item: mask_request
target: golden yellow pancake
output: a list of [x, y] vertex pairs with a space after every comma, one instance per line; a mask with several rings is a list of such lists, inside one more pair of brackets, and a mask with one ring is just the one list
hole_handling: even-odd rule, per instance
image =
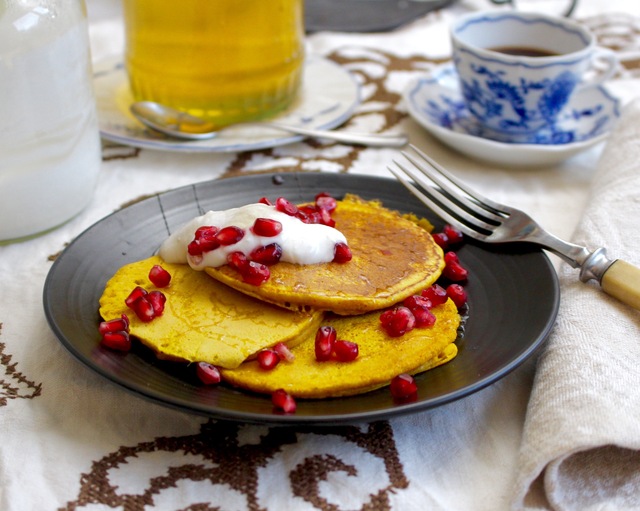
[[[321, 312], [295, 312], [261, 302], [215, 281], [202, 272], [194, 271], [187, 265], [165, 263], [161, 258], [155, 256], [148, 259], [123, 266], [109, 281], [100, 300], [100, 315], [106, 320], [117, 318], [125, 312], [130, 319], [130, 333], [157, 353], [158, 358], [193, 362], [204, 361], [221, 367], [232, 368], [237, 367], [248, 357], [263, 348], [285, 341], [290, 347], [311, 332], [315, 332], [323, 316]], [[167, 298], [163, 315], [147, 323], [140, 321], [132, 310], [125, 305], [125, 298], [138, 285], [150, 291], [156, 289], [147, 277], [154, 264], [159, 264], [172, 275], [171, 284], [161, 290]]]
[[226, 265], [218, 268], [206, 268], [206, 272], [217, 280], [249, 295], [279, 306], [295, 310], [305, 310], [316, 309], [329, 310], [342, 315], [356, 315], [390, 306], [427, 287], [437, 280], [444, 266], [443, 253], [427, 231], [415, 221], [383, 207], [379, 202], [362, 200], [355, 196], [349, 195], [339, 202], [333, 214], [337, 229], [344, 233], [354, 258], [346, 263], [326, 263], [310, 265], [300, 265], [283, 262], [271, 266], [271, 278], [259, 286], [244, 283], [237, 271]]
[[393, 377], [402, 373], [414, 374], [434, 367], [452, 359], [457, 353], [455, 342], [460, 319], [456, 306], [450, 300], [432, 310], [437, 319], [434, 326], [429, 328], [416, 328], [400, 337], [393, 338], [387, 335], [380, 325], [380, 312], [373, 312], [358, 316], [328, 316], [322, 324], [332, 326], [336, 329], [338, 338], [358, 343], [359, 356], [353, 362], [342, 362], [335, 360], [320, 362], [315, 359], [315, 332], [291, 350], [296, 358], [290, 362], [282, 361], [272, 370], [263, 370], [256, 361], [247, 361], [234, 370], [221, 370], [223, 379], [234, 386], [260, 393], [271, 393], [281, 388], [297, 398], [321, 398], [345, 396], [363, 393], [388, 384]]

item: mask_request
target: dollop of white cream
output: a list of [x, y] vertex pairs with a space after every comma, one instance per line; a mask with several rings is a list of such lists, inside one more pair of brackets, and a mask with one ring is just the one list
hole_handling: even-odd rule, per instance
[[[194, 270], [202, 270], [207, 267], [217, 267], [227, 264], [227, 257], [230, 253], [240, 251], [247, 256], [257, 248], [276, 243], [282, 248], [281, 261], [299, 264], [315, 264], [333, 261], [336, 242], [347, 243], [345, 236], [335, 228], [320, 224], [306, 224], [299, 219], [276, 210], [274, 206], [256, 203], [221, 211], [210, 211], [190, 221], [164, 241], [159, 250], [159, 256], [168, 263], [189, 264]], [[214, 226], [220, 229], [229, 226], [235, 226], [245, 231], [244, 237], [236, 244], [225, 246], [221, 246], [200, 256], [193, 257], [188, 254], [187, 248], [198, 228], [204, 226]], [[279, 221], [282, 225], [282, 230], [278, 235], [270, 237], [258, 236], [254, 234], [251, 228], [257, 218], [267, 218]]]

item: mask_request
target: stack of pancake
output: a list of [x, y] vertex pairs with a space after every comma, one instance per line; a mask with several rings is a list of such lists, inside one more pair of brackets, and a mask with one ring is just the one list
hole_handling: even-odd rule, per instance
[[[377, 202], [349, 195], [340, 201], [332, 215], [338, 229], [345, 235], [353, 256], [350, 262], [301, 265], [281, 262], [271, 266], [271, 278], [259, 286], [244, 283], [238, 273], [230, 267], [208, 268], [203, 272], [194, 271], [187, 265], [165, 263], [157, 256], [124, 266], [110, 279], [100, 300], [100, 314], [106, 320], [129, 314], [131, 334], [153, 350], [159, 358], [190, 362], [208, 362], [220, 368], [224, 380], [232, 385], [257, 392], [270, 393], [281, 387], [296, 397], [321, 398], [357, 394], [385, 385], [397, 374], [422, 372], [452, 359], [457, 353], [455, 342], [460, 318], [456, 306], [450, 301], [431, 310], [437, 319], [432, 328], [415, 328], [401, 337], [389, 337], [380, 325], [380, 312], [433, 285], [444, 267], [443, 253], [422, 222], [387, 209]], [[171, 285], [161, 290], [167, 298], [163, 315], [147, 323], [138, 320], [123, 302], [135, 286], [154, 289], [148, 278], [149, 269], [159, 263], [172, 275]], [[360, 353], [354, 362], [316, 361], [314, 353], [315, 334], [320, 325], [333, 325], [339, 338], [358, 343]], [[283, 341], [295, 355], [292, 361], [281, 361], [273, 370], [262, 369], [252, 355]]]

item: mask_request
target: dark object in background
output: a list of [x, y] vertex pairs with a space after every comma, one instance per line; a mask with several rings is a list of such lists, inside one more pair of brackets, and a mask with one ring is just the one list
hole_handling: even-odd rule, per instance
[[433, 10], [441, 8], [453, 2], [455, 0], [305, 0], [305, 26], [307, 32], [328, 31], [357, 32], [370, 32], [391, 30], [411, 21]]

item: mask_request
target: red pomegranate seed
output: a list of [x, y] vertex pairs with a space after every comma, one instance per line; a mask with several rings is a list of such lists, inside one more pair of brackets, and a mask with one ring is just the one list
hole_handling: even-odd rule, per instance
[[335, 227], [336, 223], [334, 219], [331, 217], [331, 213], [328, 211], [324, 209], [320, 209], [319, 213], [320, 217], [319, 222], [316, 222], [331, 227]]
[[276, 367], [281, 360], [277, 352], [271, 349], [262, 349], [257, 355], [257, 360], [261, 368], [266, 370], [270, 370]]
[[435, 233], [431, 235], [433, 239], [443, 250], [447, 249], [449, 245], [449, 241], [447, 236], [445, 233], [441, 232], [442, 233]]
[[272, 403], [274, 407], [283, 412], [288, 414], [293, 413], [296, 411], [297, 406], [294, 398], [283, 389], [279, 389], [272, 393]]
[[421, 295], [413, 295], [408, 297], [403, 301], [403, 305], [413, 311], [414, 309], [419, 308], [426, 308], [428, 309], [432, 308], [432, 304], [431, 300]]
[[209, 385], [218, 384], [221, 380], [221, 375], [219, 369], [215, 366], [209, 363], [205, 362], [198, 362], [196, 365], [196, 374], [202, 383]]
[[330, 359], [332, 355], [334, 345], [337, 335], [335, 328], [330, 326], [322, 326], [316, 331], [315, 344], [315, 356], [317, 361], [326, 361]]
[[266, 246], [260, 247], [252, 251], [250, 255], [250, 259], [259, 263], [266, 265], [271, 265], [277, 263], [280, 259], [282, 255], [282, 248], [278, 243], [273, 243]]
[[133, 290], [128, 296], [125, 300], [125, 304], [132, 309], [136, 301], [148, 294], [146, 290], [140, 286], [136, 286]]
[[128, 332], [124, 331], [110, 331], [102, 334], [101, 344], [109, 348], [114, 350], [126, 352], [130, 350], [131, 346], [131, 342], [130, 337]]
[[436, 323], [436, 318], [434, 314], [427, 308], [417, 308], [411, 311], [415, 318], [415, 327], [422, 328], [432, 327]]
[[148, 293], [146, 298], [152, 305], [155, 317], [162, 315], [164, 311], [166, 300], [166, 296], [160, 291], [156, 290]]
[[317, 207], [330, 213], [336, 209], [337, 205], [337, 200], [328, 194], [323, 192], [316, 195], [315, 199], [315, 203]]
[[390, 391], [393, 397], [397, 399], [405, 399], [417, 393], [417, 386], [413, 377], [408, 374], [400, 374], [392, 379], [390, 383]]
[[347, 244], [341, 242], [335, 243], [334, 253], [334, 257], [333, 261], [339, 263], [346, 263], [352, 259], [352, 253], [350, 249]]
[[276, 210], [284, 213], [290, 216], [295, 216], [298, 212], [298, 207], [286, 199], [282, 197], [278, 197], [275, 204]]
[[133, 309], [139, 319], [144, 322], [149, 322], [153, 320], [156, 316], [154, 306], [150, 300], [149, 301], [146, 296], [138, 299], [133, 305]]
[[233, 268], [238, 271], [239, 271], [248, 265], [249, 260], [243, 252], [237, 251], [228, 254], [227, 259], [228, 264]]
[[160, 265], [154, 265], [151, 269], [149, 273], [149, 279], [156, 287], [163, 288], [168, 286], [171, 280], [171, 276], [169, 272]]
[[192, 255], [197, 255], [214, 250], [220, 246], [220, 242], [217, 240], [216, 236], [218, 232], [218, 228], [214, 226], [202, 226], [196, 230], [194, 238], [190, 245], [193, 244], [192, 249], [194, 253], [188, 252]]
[[268, 237], [272, 237], [278, 235], [282, 230], [282, 226], [281, 222], [273, 219], [265, 218], [257, 218], [254, 222], [252, 229], [255, 235], [259, 236]]
[[203, 254], [203, 250], [198, 241], [197, 240], [193, 240], [188, 244], [187, 249], [188, 254], [192, 256], [199, 256]]
[[238, 270], [244, 282], [252, 285], [259, 286], [270, 278], [270, 270], [266, 265], [253, 261], [249, 261], [247, 264]]
[[227, 226], [218, 231], [215, 236], [216, 241], [221, 245], [226, 246], [232, 245], [238, 242], [243, 238], [245, 234], [244, 230], [238, 227], [234, 226]]
[[427, 298], [432, 302], [433, 307], [440, 305], [446, 302], [448, 296], [445, 288], [437, 284], [435, 284], [430, 287], [422, 291], [421, 295]]
[[451, 299], [457, 307], [459, 309], [463, 307], [467, 302], [468, 296], [464, 287], [459, 284], [452, 284], [447, 287], [447, 294]]
[[449, 251], [444, 254], [444, 258], [445, 264], [458, 263], [459, 263], [459, 259], [456, 252], [452, 251]]
[[295, 358], [293, 353], [285, 343], [279, 341], [272, 349], [279, 355], [280, 359], [284, 360], [288, 362], [292, 362]]
[[258, 204], [259, 203], [271, 206], [272, 204], [270, 200], [266, 197], [262, 197], [258, 200]]
[[411, 310], [403, 306], [399, 306], [381, 313], [380, 321], [383, 328], [390, 337], [399, 337], [412, 330], [415, 326], [415, 318]]
[[359, 348], [357, 343], [349, 341], [343, 340], [335, 340], [333, 349], [337, 359], [342, 362], [349, 362], [355, 360], [358, 356], [359, 352]]
[[461, 282], [467, 280], [468, 276], [468, 270], [462, 266], [459, 262], [451, 262], [446, 264], [442, 274], [444, 277], [454, 282]]
[[457, 228], [452, 225], [448, 224], [443, 227], [443, 232], [448, 238], [450, 244], [457, 244], [463, 241], [464, 237], [463, 233]]
[[99, 333], [102, 335], [108, 332], [124, 331], [127, 332], [129, 331], [129, 320], [127, 314], [122, 314], [120, 318], [104, 321], [99, 324]]

